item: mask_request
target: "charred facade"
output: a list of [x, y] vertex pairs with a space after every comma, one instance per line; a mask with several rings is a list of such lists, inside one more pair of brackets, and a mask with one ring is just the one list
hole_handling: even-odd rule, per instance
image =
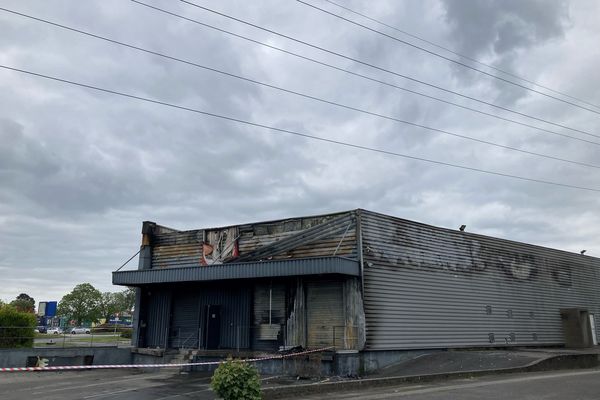
[[179, 231], [148, 222], [144, 223], [138, 270], [113, 272], [113, 283], [137, 287], [134, 327], [134, 344], [139, 347], [221, 349], [272, 351], [282, 346], [325, 347], [356, 351], [527, 345], [561, 345], [565, 343], [560, 309], [580, 309], [591, 315], [590, 330], [595, 331], [595, 316], [600, 312], [600, 294], [597, 289], [600, 278], [600, 260], [593, 257], [459, 231], [445, 229], [362, 210], [201, 230]]

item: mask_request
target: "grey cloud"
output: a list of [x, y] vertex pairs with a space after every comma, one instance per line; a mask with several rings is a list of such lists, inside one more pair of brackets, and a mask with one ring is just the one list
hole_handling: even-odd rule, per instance
[[[489, 0], [470, 2], [455, 0], [442, 0], [445, 10], [445, 19], [451, 28], [448, 43], [458, 52], [477, 59], [487, 60], [500, 69], [522, 75], [517, 60], [524, 52], [541, 46], [551, 40], [564, 37], [566, 29], [570, 26], [569, 0], [533, 0], [529, 1], [511, 0]], [[526, 90], [494, 80], [492, 84], [495, 89], [497, 102], [506, 105], [514, 104], [520, 99], [530, 94]], [[460, 67], [454, 68], [456, 75], [465, 82], [476, 83], [482, 76], [477, 73], [467, 71]], [[535, 74], [527, 77], [535, 81]]]
[[[0, 269], [4, 278], [0, 298], [9, 299], [24, 291], [44, 300], [58, 299], [79, 282], [90, 281], [103, 290], [120, 290], [110, 286], [110, 272], [138, 250], [141, 220], [150, 220], [182, 230], [329, 212], [361, 207], [450, 228], [466, 223], [472, 231], [571, 249], [585, 245], [591, 252], [598, 247], [598, 199], [594, 194], [476, 174], [319, 142], [54, 83], [0, 70]], [[0, 13], [0, 62], [314, 135], [473, 167], [596, 187], [599, 173], [462, 141], [248, 84], [39, 25]], [[324, 98], [464, 134], [570, 158], [596, 162], [596, 149], [546, 136], [335, 72], [168, 17], [116, 0], [77, 5], [67, 1], [52, 3], [9, 0], [6, 6], [73, 25]], [[565, 41], [553, 49], [551, 39], [564, 36], [594, 43], [595, 35], [584, 30], [594, 13], [574, 4], [573, 27], [567, 30], [561, 3], [550, 3], [544, 15], [532, 16], [540, 3], [476, 3], [472, 10], [483, 22], [473, 26], [452, 21], [468, 21], [467, 8], [458, 3], [417, 2], [353, 3], [388, 21], [437, 40], [453, 29], [453, 37], [472, 41], [469, 54], [494, 53], [494, 61], [510, 69], [531, 68], [560, 83], [568, 75], [581, 96], [597, 96], [592, 87], [579, 82], [577, 64], [593, 72], [600, 62], [590, 54], [584, 63], [580, 50]], [[503, 95], [507, 103], [519, 99], [524, 111], [545, 117], [565, 118], [569, 124], [591, 130], [599, 127], [595, 117], [495, 88], [471, 75], [457, 76], [457, 68], [333, 20], [293, 3], [236, 1], [219, 4], [216, 8], [407, 73], [479, 96]], [[437, 95], [436, 91], [314, 51], [172, 2], [156, 1], [157, 5], [348, 68]], [[528, 51], [541, 43], [548, 43], [547, 54], [529, 58]], [[444, 21], [444, 9], [453, 17]]]
[[546, 41], [563, 36], [569, 21], [569, 0], [533, 0], [529, 1], [511, 0], [488, 0], [472, 2], [467, 2], [460, 0], [442, 0], [446, 11], [446, 20], [452, 28], [452, 43], [459, 46], [457, 50], [471, 56], [487, 56], [491, 49], [497, 55], [501, 55], [532, 46], [541, 44]]

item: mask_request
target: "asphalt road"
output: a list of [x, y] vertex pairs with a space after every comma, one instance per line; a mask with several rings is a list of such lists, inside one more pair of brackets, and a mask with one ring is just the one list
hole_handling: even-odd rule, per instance
[[[167, 369], [160, 372], [144, 372], [126, 369], [128, 370], [93, 370], [57, 372], [53, 371], [42, 372], [0, 373], [0, 399], [5, 400], [39, 399], [50, 400], [56, 400], [87, 399], [91, 400], [112, 399], [145, 399], [149, 400], [185, 398], [192, 395], [198, 399], [215, 399], [214, 395], [208, 388], [208, 378], [197, 375], [178, 375], [177, 370]], [[187, 393], [187, 396], [170, 396]]]
[[[198, 399], [211, 400], [217, 398], [209, 388], [209, 376], [197, 374], [181, 375], [173, 370], [164, 370], [160, 372], [143, 372], [132, 370], [96, 370], [86, 371], [16, 373], [0, 373], [0, 399], [5, 400], [37, 399], [52, 400], [69, 400], [76, 399], [97, 400], [106, 399], [119, 400], [123, 399], [166, 400]], [[384, 388], [367, 388], [359, 391], [297, 396], [298, 399], [386, 399], [443, 400], [451, 399], [470, 400], [512, 400], [516, 399], [533, 400], [596, 400], [600, 398], [600, 369], [592, 369], [509, 375], [417, 385], [406, 385]]]
[[330, 393], [323, 395], [299, 396], [298, 398], [315, 400], [325, 398], [329, 400], [344, 399], [355, 399], [370, 400], [374, 399], [447, 400], [455, 399], [466, 400], [512, 400], [516, 399], [525, 400], [595, 400], [600, 399], [600, 369], [586, 370], [555, 371], [540, 373], [515, 374], [464, 380], [460, 380], [419, 385], [407, 385], [384, 388], [373, 388], [350, 392]]

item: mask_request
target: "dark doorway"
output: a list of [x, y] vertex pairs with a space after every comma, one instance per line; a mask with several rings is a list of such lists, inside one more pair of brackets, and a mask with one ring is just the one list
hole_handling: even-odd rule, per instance
[[204, 323], [205, 327], [204, 331], [206, 332], [205, 341], [205, 349], [218, 349], [220, 344], [220, 337], [221, 315], [221, 305], [206, 305], [206, 317]]

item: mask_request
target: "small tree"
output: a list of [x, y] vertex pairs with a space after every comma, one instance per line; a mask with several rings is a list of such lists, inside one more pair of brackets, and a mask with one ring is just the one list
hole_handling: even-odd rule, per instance
[[102, 293], [87, 282], [76, 286], [71, 293], [64, 296], [59, 303], [57, 313], [61, 316], [68, 318], [70, 320], [75, 320], [78, 326], [84, 321], [95, 322], [102, 317], [101, 302], [102, 304]]
[[0, 305], [0, 348], [32, 347], [35, 333], [34, 329], [36, 325], [36, 318], [34, 314], [29, 312], [24, 312], [17, 310], [13, 305]]
[[259, 376], [257, 371], [251, 364], [236, 360], [230, 358], [216, 369], [211, 380], [211, 386], [217, 395], [226, 400], [261, 400], [261, 396]]
[[108, 322], [111, 316], [120, 311], [118, 308], [116, 295], [118, 293], [106, 292], [102, 293], [100, 305], [101, 318], [103, 318]]
[[15, 307], [18, 311], [25, 312], [34, 313], [35, 307], [35, 299], [25, 293], [20, 293], [10, 304]]
[[130, 314], [134, 308], [135, 302], [135, 289], [129, 288], [121, 292], [114, 293], [114, 299], [116, 308], [119, 313], [123, 313]]

